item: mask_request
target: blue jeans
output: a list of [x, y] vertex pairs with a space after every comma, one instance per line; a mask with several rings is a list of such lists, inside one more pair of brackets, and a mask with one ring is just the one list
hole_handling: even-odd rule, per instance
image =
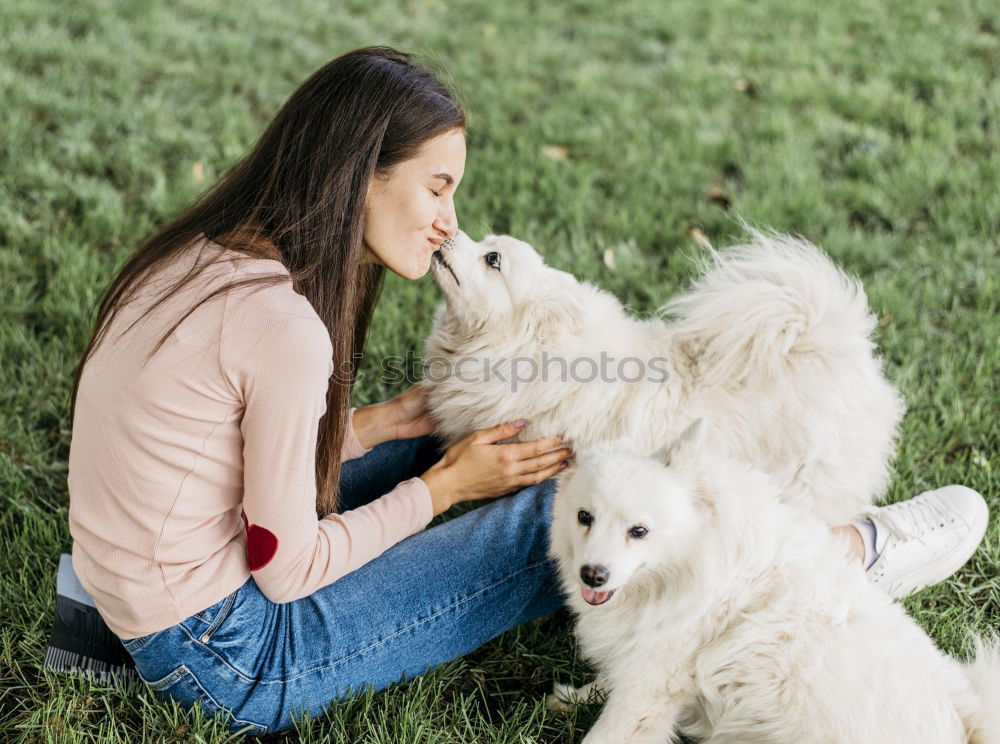
[[[122, 643], [135, 661], [138, 673], [159, 697], [175, 699], [188, 709], [197, 700], [207, 712], [223, 716], [230, 730], [260, 734], [289, 728], [305, 712], [314, 717], [335, 701], [352, 697], [371, 685], [377, 691], [476, 649], [508, 629], [564, 607], [553, 562], [547, 557], [554, 479], [478, 507], [402, 540], [365, 565], [301, 599], [282, 604], [273, 603], [260, 592], [252, 578], [232, 594], [172, 627]], [[423, 472], [441, 456], [436, 438], [423, 437], [380, 444], [360, 459], [344, 462], [340, 494], [342, 510], [354, 508], [377, 498], [399, 482]]]

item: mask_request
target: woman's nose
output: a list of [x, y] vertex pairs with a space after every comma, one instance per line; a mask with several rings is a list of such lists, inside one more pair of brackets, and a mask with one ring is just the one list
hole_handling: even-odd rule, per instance
[[447, 237], [454, 237], [458, 231], [457, 215], [454, 207], [454, 203], [449, 200], [448, 205], [443, 207], [434, 223], [434, 227], [446, 233]]

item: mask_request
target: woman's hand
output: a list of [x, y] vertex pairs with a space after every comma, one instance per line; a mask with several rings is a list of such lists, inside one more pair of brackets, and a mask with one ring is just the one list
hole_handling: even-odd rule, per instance
[[393, 439], [407, 439], [430, 434], [436, 429], [426, 405], [426, 389], [417, 382], [402, 393], [385, 403], [393, 409], [390, 417], [394, 432]]
[[504, 495], [514, 490], [539, 483], [557, 474], [565, 466], [564, 461], [573, 454], [570, 448], [557, 448], [562, 442], [560, 436], [517, 443], [494, 444], [499, 441], [515, 435], [523, 428], [523, 424], [507, 423], [495, 427], [474, 432], [450, 447], [439, 462], [420, 476], [427, 486], [431, 494], [435, 516], [461, 501], [491, 498]]
[[369, 448], [386, 441], [412, 438], [432, 433], [435, 427], [426, 406], [426, 390], [418, 383], [411, 386], [404, 392], [387, 401], [359, 408], [354, 412], [353, 419], [354, 428], [359, 440], [364, 447]]

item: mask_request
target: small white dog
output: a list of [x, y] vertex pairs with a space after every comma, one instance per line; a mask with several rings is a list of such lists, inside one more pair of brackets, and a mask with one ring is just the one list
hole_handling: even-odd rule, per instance
[[553, 508], [550, 555], [556, 559], [583, 656], [599, 670], [595, 681], [579, 689], [557, 685], [548, 705], [559, 710], [569, 700], [607, 698], [600, 716], [583, 741], [587, 744], [675, 741], [676, 732], [710, 744], [763, 744], [875, 742], [882, 744], [998, 744], [1000, 736], [1000, 648], [978, 645], [977, 662], [963, 666], [942, 653], [902, 608], [866, 579], [846, 543], [803, 507], [778, 502], [778, 487], [768, 475], [721, 454], [705, 441], [699, 419], [669, 447], [649, 457], [605, 446], [577, 453], [576, 462], [561, 474]]
[[707, 269], [690, 291], [671, 300], [662, 311], [672, 319], [632, 319], [613, 295], [547, 265], [531, 246], [508, 236], [490, 236], [477, 244], [462, 232], [433, 255], [432, 270], [445, 296], [426, 347], [424, 382], [437, 431], [449, 445], [474, 430], [516, 419], [528, 419], [519, 440], [562, 435], [574, 449], [627, 437], [646, 454], [679, 434], [692, 420], [704, 415], [721, 424], [710, 434], [714, 445], [769, 472], [779, 484], [784, 498], [803, 502], [829, 524], [841, 524], [871, 506], [884, 489], [904, 404], [884, 377], [870, 337], [876, 323], [859, 282], [844, 276], [819, 249], [802, 240], [751, 230], [751, 243], [711, 254]]

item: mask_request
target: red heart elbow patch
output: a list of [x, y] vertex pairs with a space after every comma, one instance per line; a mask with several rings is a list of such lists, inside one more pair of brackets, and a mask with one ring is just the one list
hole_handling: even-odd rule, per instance
[[278, 547], [278, 538], [268, 529], [248, 522], [246, 515], [242, 512], [242, 517], [247, 533], [247, 554], [250, 570], [254, 571], [263, 568], [273, 559]]

